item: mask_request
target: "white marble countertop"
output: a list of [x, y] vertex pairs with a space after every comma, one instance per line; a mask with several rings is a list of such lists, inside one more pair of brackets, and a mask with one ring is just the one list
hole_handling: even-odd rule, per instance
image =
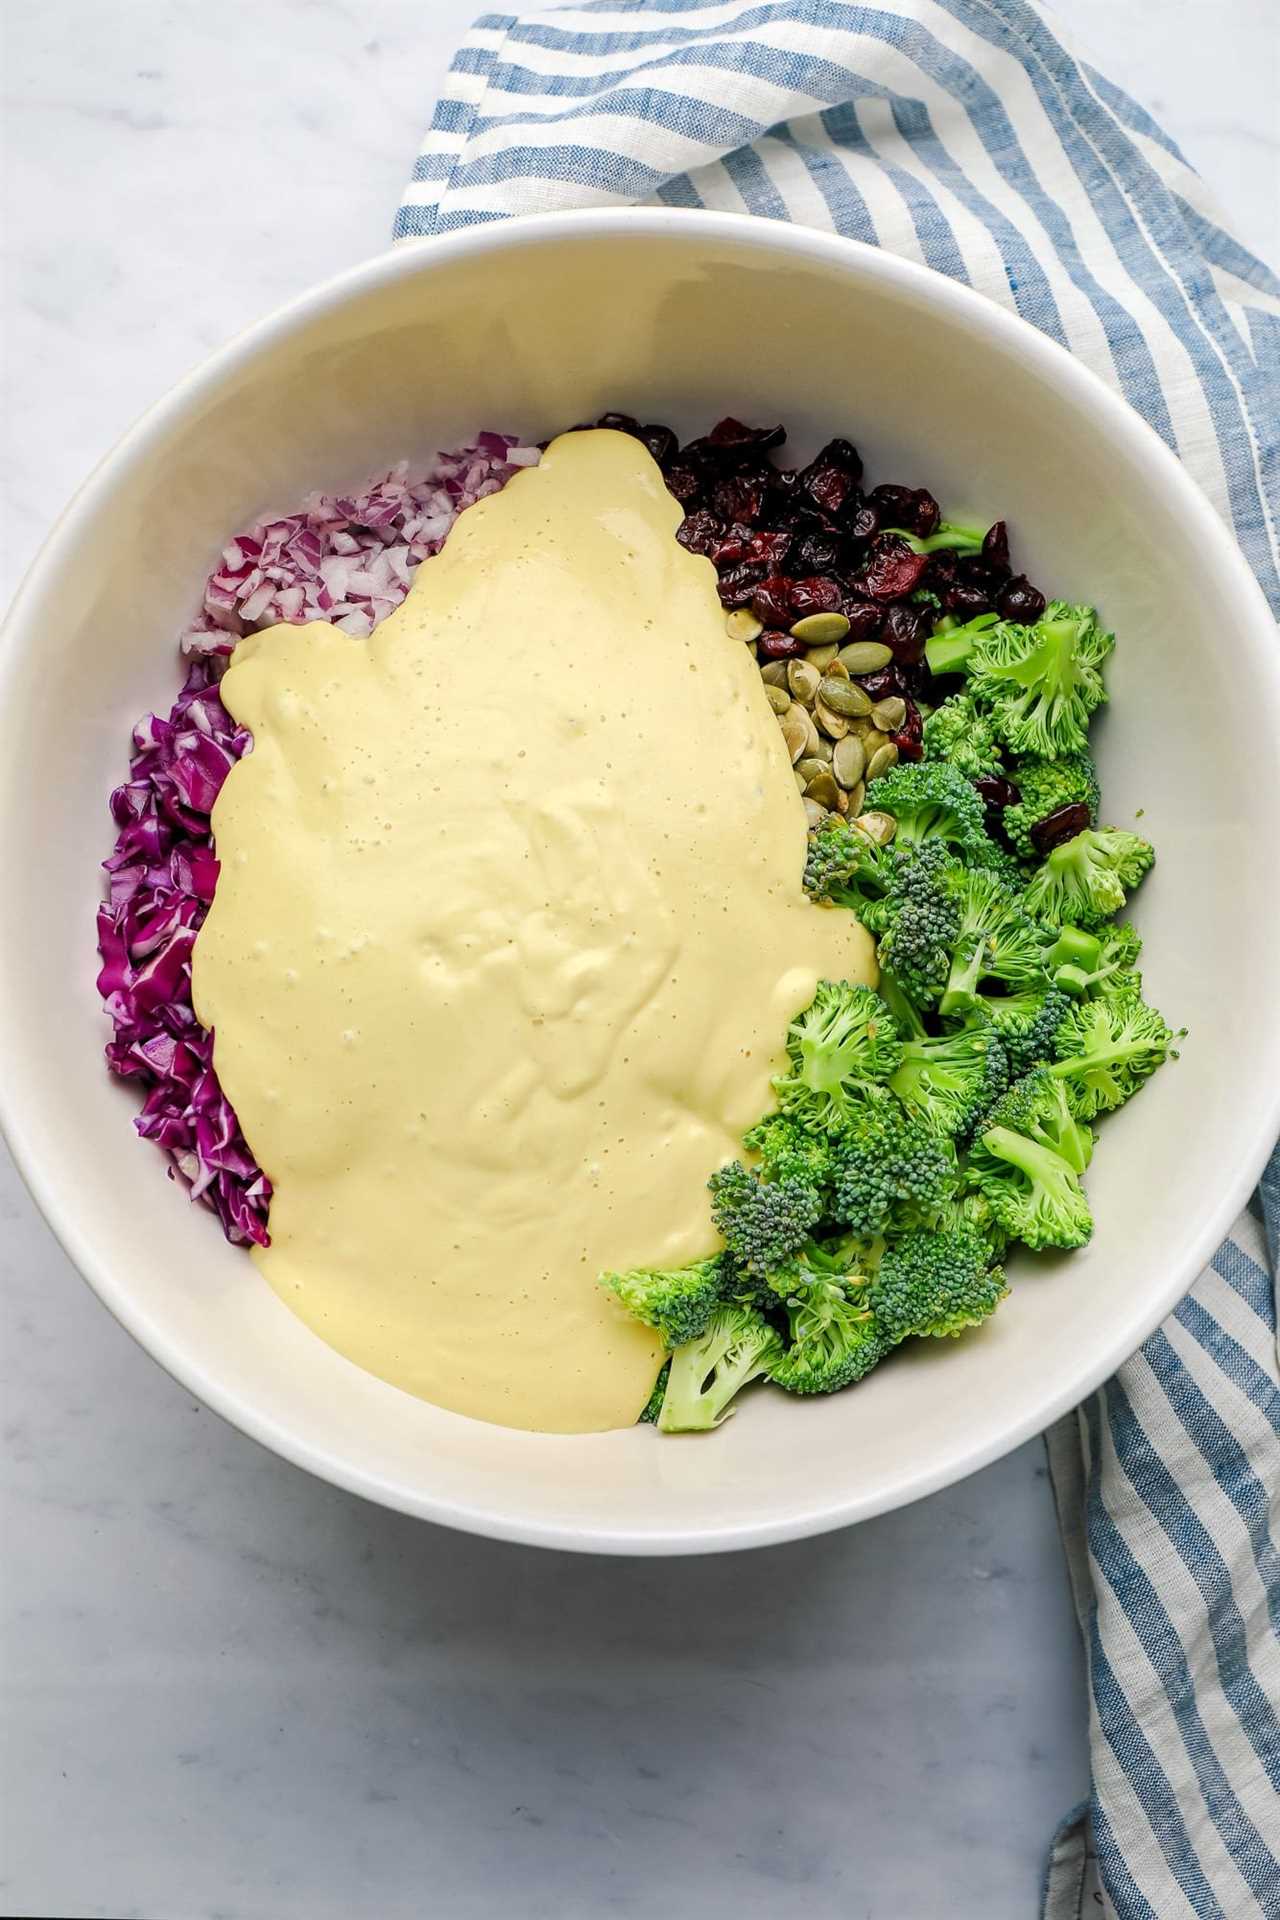
[[[812, 1920], [1027, 1920], [1049, 1830], [1087, 1788], [1082, 1677], [1039, 1442], [935, 1499], [838, 1536], [752, 1555], [671, 1564], [577, 1559], [467, 1539], [369, 1507], [282, 1464], [193, 1404], [114, 1324], [67, 1265], [6, 1162], [0, 1165], [0, 1342], [5, 1440], [0, 1597], [0, 1901], [6, 1914], [172, 1920], [481, 1920], [500, 1912], [578, 1920], [663, 1907], [763, 1920], [802, 1911]], [[277, 302], [380, 245], [451, 48], [476, 0], [128, 0], [49, 0], [41, 7], [0, 6], [4, 88], [2, 599], [76, 482], [134, 417], [203, 354]], [[1276, 257], [1276, 41], [1269, 0], [1063, 0], [1103, 69], [1146, 101], [1202, 167], [1250, 243]]]

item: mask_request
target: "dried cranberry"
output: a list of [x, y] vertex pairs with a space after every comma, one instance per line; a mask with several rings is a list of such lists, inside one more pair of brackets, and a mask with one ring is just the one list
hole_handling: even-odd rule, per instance
[[792, 535], [785, 529], [753, 531], [744, 556], [753, 563], [764, 567], [770, 572], [778, 572], [787, 558], [792, 544]]
[[846, 595], [841, 604], [841, 610], [850, 623], [849, 642], [875, 640], [880, 637], [885, 618], [885, 610], [873, 601]]
[[819, 457], [802, 470], [800, 477], [800, 488], [825, 516], [834, 519], [856, 497], [856, 477], [844, 467]]
[[997, 602], [997, 610], [1003, 619], [1026, 625], [1034, 624], [1043, 614], [1046, 604], [1045, 596], [1035, 588], [1023, 573], [1013, 577], [1003, 589]]
[[722, 522], [712, 513], [706, 510], [699, 510], [686, 515], [677, 531], [676, 538], [688, 551], [707, 557], [712, 557], [720, 546], [725, 532]]
[[760, 577], [758, 569], [744, 562], [721, 572], [718, 582], [718, 590], [721, 603], [726, 609], [732, 610], [750, 606]]
[[1014, 783], [1005, 776], [994, 773], [980, 776], [971, 782], [988, 807], [1001, 810], [1008, 806], [1018, 804], [1020, 800], [1020, 791]]
[[1030, 827], [1030, 838], [1037, 851], [1044, 855], [1090, 826], [1090, 810], [1085, 802], [1076, 802], [1059, 808]]
[[793, 564], [796, 571], [807, 575], [826, 574], [838, 571], [843, 557], [843, 543], [838, 533], [829, 530], [818, 523], [797, 534], [793, 552]]
[[786, 631], [767, 631], [759, 637], [757, 644], [758, 655], [764, 662], [800, 657], [806, 652], [804, 642], [795, 639]]
[[789, 626], [793, 617], [791, 610], [791, 593], [794, 583], [785, 576], [774, 574], [768, 576], [757, 585], [751, 601], [752, 610], [766, 627], [781, 628]]
[[653, 424], [642, 427], [639, 436], [654, 460], [660, 467], [665, 468], [677, 452], [678, 446], [677, 437], [671, 429], [660, 424]]
[[878, 530], [880, 523], [878, 513], [874, 507], [864, 502], [854, 513], [849, 523], [849, 530], [852, 537], [861, 541], [870, 540]]
[[900, 602], [890, 607], [884, 617], [879, 639], [892, 650], [895, 662], [900, 665], [915, 664], [923, 654], [929, 633], [928, 622], [916, 608]]
[[726, 520], [754, 524], [762, 517], [766, 496], [767, 484], [763, 476], [741, 473], [726, 476], [714, 482], [710, 494], [710, 506]]
[[871, 674], [854, 676], [856, 681], [874, 702], [895, 695], [905, 695], [904, 684], [894, 665], [890, 665]]
[[640, 435], [641, 430], [639, 421], [635, 417], [619, 412], [607, 412], [600, 417], [597, 423], [598, 427], [618, 431], [636, 437]]
[[983, 560], [991, 567], [1002, 574], [1007, 575], [1010, 567], [1010, 557], [1006, 523], [1000, 519], [990, 527], [984, 537], [981, 550]]
[[791, 620], [797, 620], [813, 614], [839, 611], [842, 600], [842, 589], [836, 580], [821, 575], [792, 581], [790, 589]]
[[900, 759], [914, 761], [923, 758], [922, 734], [924, 721], [915, 702], [908, 697], [906, 702], [907, 711], [903, 726], [889, 736], [898, 749]]
[[991, 610], [991, 598], [984, 589], [957, 581], [946, 588], [942, 596], [944, 608], [962, 624], [975, 617]]
[[706, 477], [702, 468], [695, 462], [679, 457], [671, 462], [666, 469], [664, 476], [666, 486], [678, 501], [686, 505], [697, 499], [702, 492]]
[[800, 475], [798, 469], [788, 468], [772, 468], [770, 474], [770, 486], [773, 493], [782, 499], [789, 499], [796, 495], [799, 488]]
[[828, 464], [839, 465], [852, 475], [855, 481], [860, 480], [863, 469], [861, 458], [856, 449], [846, 438], [834, 438], [823, 446], [816, 458]]
[[[745, 524], [735, 523], [724, 529], [721, 537], [710, 555], [718, 568], [730, 567], [747, 559], [749, 547], [754, 536], [754, 530]], [[756, 577], [760, 577], [764, 569], [757, 566]]]
[[868, 497], [868, 503], [876, 509], [880, 525], [898, 527], [922, 537], [927, 537], [935, 531], [941, 518], [938, 502], [928, 491], [883, 483], [872, 489]]
[[877, 536], [872, 545], [871, 553], [860, 582], [871, 596], [880, 600], [903, 599], [915, 589], [928, 565], [928, 556], [916, 554], [907, 543], [898, 536], [885, 533]]
[[786, 438], [786, 429], [781, 425], [764, 428], [749, 427], [732, 416], [726, 416], [714, 426], [707, 437], [709, 446], [719, 451], [752, 449], [762, 451], [782, 444]]

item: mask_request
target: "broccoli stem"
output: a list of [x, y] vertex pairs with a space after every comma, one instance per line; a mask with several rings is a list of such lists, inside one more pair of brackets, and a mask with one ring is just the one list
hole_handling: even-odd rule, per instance
[[1008, 1127], [994, 1126], [982, 1134], [983, 1145], [997, 1158], [1004, 1160], [1024, 1173], [1035, 1186], [1057, 1193], [1071, 1176], [1071, 1169], [1061, 1155]]
[[953, 626], [944, 632], [940, 625], [926, 644], [925, 657], [931, 671], [938, 675], [965, 671], [976, 639], [996, 623], [997, 617], [994, 613], [978, 614], [973, 620], [961, 626]]
[[903, 540], [919, 555], [929, 555], [943, 550], [967, 554], [976, 554], [981, 551], [985, 536], [985, 529], [941, 521], [934, 534], [923, 538], [897, 526], [881, 529]]
[[978, 990], [982, 975], [983, 948], [981, 940], [968, 940], [954, 955], [946, 987], [939, 1004], [939, 1012], [943, 1017], [971, 1012], [978, 1001]]
[[1056, 941], [1045, 956], [1045, 966], [1052, 974], [1058, 967], [1079, 969], [1088, 974], [1095, 972], [1100, 962], [1102, 950], [1100, 939], [1078, 927], [1067, 925], [1061, 928]]

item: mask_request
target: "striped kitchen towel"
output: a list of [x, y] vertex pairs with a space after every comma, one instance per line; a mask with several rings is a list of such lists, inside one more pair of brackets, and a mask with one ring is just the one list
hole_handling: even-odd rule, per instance
[[[1026, 0], [898, 0], [877, 7], [816, 0], [589, 0], [583, 5], [483, 16], [457, 55], [395, 224], [401, 240], [537, 210], [630, 203], [725, 209], [828, 227], [956, 276], [1033, 323], [1091, 366], [1149, 421], [1213, 499], [1280, 614], [1280, 282], [1236, 241], [1176, 147], [1146, 113], [1082, 60], [1046, 13]], [[1275, 1280], [1280, 1214], [1280, 1150], [1253, 1203], [1179, 1308], [1111, 1382], [1049, 1436], [1050, 1461], [1091, 1679], [1092, 1795], [1054, 1839], [1043, 1898], [1049, 1920], [1102, 1911], [1130, 1920], [1277, 1920], [1280, 1912], [1280, 1401]]]

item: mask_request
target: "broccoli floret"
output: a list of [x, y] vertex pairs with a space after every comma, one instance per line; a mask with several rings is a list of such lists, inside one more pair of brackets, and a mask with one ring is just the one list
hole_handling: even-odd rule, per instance
[[901, 762], [873, 781], [868, 789], [868, 805], [892, 815], [898, 824], [893, 845], [898, 852], [937, 838], [967, 855], [983, 849], [987, 843], [983, 802], [968, 780], [955, 767], [939, 761]]
[[951, 950], [951, 963], [938, 1009], [945, 1016], [970, 1010], [984, 981], [996, 980], [1015, 990], [1048, 986], [1043, 957], [1048, 943], [1044, 930], [1025, 907], [1023, 900], [998, 874], [978, 868], [958, 868], [946, 876], [945, 883], [959, 907], [959, 922]]
[[933, 673], [967, 672], [970, 692], [978, 705], [990, 714], [1001, 738], [1015, 752], [1053, 759], [1086, 747], [1089, 716], [1106, 699], [1101, 666], [1114, 645], [1114, 636], [1100, 627], [1094, 610], [1053, 601], [1036, 624], [1024, 626], [982, 615], [964, 627], [933, 637], [926, 645], [926, 658]]
[[868, 1303], [885, 1342], [893, 1345], [910, 1336], [935, 1337], [954, 1336], [986, 1319], [1008, 1292], [1001, 1269], [991, 1267], [988, 1245], [980, 1234], [961, 1225], [945, 1231], [917, 1230], [890, 1244], [868, 1294]]
[[994, 1108], [969, 1153], [968, 1178], [987, 1199], [1000, 1226], [1035, 1250], [1051, 1247], [1072, 1248], [1086, 1244], [1094, 1224], [1078, 1177], [1092, 1149], [1092, 1135], [1074, 1119], [1048, 1068], [1039, 1068], [1014, 1085]]
[[685, 1343], [703, 1333], [722, 1297], [723, 1263], [718, 1256], [669, 1271], [637, 1269], [622, 1273], [610, 1272], [601, 1275], [602, 1281], [633, 1316], [658, 1333], [669, 1350]]
[[820, 1188], [830, 1179], [831, 1151], [829, 1139], [806, 1128], [792, 1114], [774, 1113], [756, 1123], [743, 1137], [743, 1146], [759, 1158], [761, 1176], [767, 1181], [798, 1180]]
[[766, 1181], [736, 1160], [717, 1170], [708, 1183], [714, 1221], [735, 1261], [752, 1277], [763, 1278], [784, 1265], [808, 1238], [823, 1210], [822, 1194], [812, 1180], [801, 1175]]
[[1118, 993], [1141, 993], [1141, 974], [1136, 970], [1142, 947], [1141, 935], [1128, 923], [1108, 923], [1095, 934], [1065, 926], [1046, 959], [1055, 985], [1075, 999], [1089, 998]]
[[649, 1399], [639, 1417], [637, 1424], [656, 1424], [659, 1417], [669, 1377], [670, 1362], [668, 1359], [662, 1366]]
[[1018, 1079], [1033, 1067], [1054, 1057], [1054, 1039], [1061, 1022], [1071, 1003], [1068, 995], [1060, 989], [1029, 988], [1003, 997], [991, 996], [983, 999], [976, 1013], [994, 1027], [1004, 1046], [1011, 1080]]
[[990, 716], [979, 711], [967, 695], [959, 694], [947, 700], [926, 718], [923, 725], [922, 742], [926, 761], [946, 762], [969, 780], [1000, 772], [1002, 763], [1000, 743]]
[[1176, 1037], [1161, 1016], [1135, 993], [1120, 993], [1070, 1005], [1055, 1034], [1055, 1062], [1047, 1072], [1065, 1082], [1072, 1109], [1085, 1120], [1121, 1106], [1167, 1058]]
[[936, 1132], [956, 1136], [965, 1134], [1003, 1091], [1008, 1081], [1007, 1059], [1003, 1045], [992, 1028], [975, 1024], [958, 1032], [908, 1041], [904, 1046], [902, 1061], [888, 1084], [909, 1112]]
[[878, 932], [885, 897], [892, 881], [892, 855], [853, 822], [832, 820], [815, 829], [809, 836], [804, 885], [812, 898], [850, 909], [869, 930]]
[[869, 1236], [918, 1226], [959, 1189], [959, 1168], [953, 1143], [910, 1116], [896, 1099], [891, 1096], [866, 1105], [835, 1145], [831, 1216], [857, 1234]]
[[997, 1265], [1003, 1257], [1008, 1241], [1007, 1233], [997, 1220], [985, 1195], [976, 1189], [969, 1189], [947, 1200], [931, 1218], [930, 1225], [935, 1232], [947, 1233], [959, 1228], [976, 1234], [987, 1249], [989, 1265]]
[[887, 1006], [872, 989], [845, 981], [822, 981], [810, 1006], [791, 1023], [787, 1039], [789, 1070], [772, 1081], [783, 1111], [817, 1132], [844, 1127], [857, 1106], [890, 1078], [902, 1055], [895, 1024]]
[[1136, 887], [1155, 861], [1154, 848], [1137, 834], [1116, 828], [1086, 829], [1054, 849], [1027, 882], [1025, 897], [1027, 909], [1055, 928], [1070, 923], [1089, 931], [1125, 907], [1126, 891]]
[[[882, 975], [891, 979], [907, 1002], [919, 1008], [934, 1005], [947, 981], [952, 947], [959, 931], [960, 907], [947, 879], [955, 865], [944, 842], [927, 842], [913, 852], [896, 853], [892, 887], [886, 903], [885, 928], [877, 949]], [[903, 1017], [892, 990], [885, 994], [902, 1025]]]
[[873, 1317], [865, 1305], [866, 1277], [855, 1274], [843, 1278], [815, 1273], [797, 1285], [787, 1302], [790, 1342], [770, 1372], [774, 1383], [798, 1396], [836, 1392], [864, 1377], [887, 1350]]
[[771, 1371], [784, 1352], [781, 1338], [759, 1311], [734, 1302], [720, 1306], [705, 1331], [695, 1340], [677, 1349], [671, 1357], [670, 1373], [657, 1424], [663, 1432], [704, 1431], [718, 1426], [733, 1410], [730, 1404], [736, 1394], [751, 1381]]
[[1063, 807], [1083, 803], [1088, 809], [1090, 827], [1096, 824], [1101, 795], [1094, 762], [1085, 748], [1054, 760], [1031, 755], [1018, 762], [1010, 775], [1021, 795], [1019, 802], [1003, 809], [1002, 824], [1018, 853], [1030, 861], [1041, 858], [1030, 832], [1035, 825]]
[[1010, 1127], [1058, 1153], [1077, 1174], [1083, 1174], [1092, 1156], [1093, 1136], [1090, 1128], [1074, 1114], [1062, 1082], [1046, 1066], [1039, 1066], [1012, 1084], [986, 1117], [983, 1132], [994, 1126]]

